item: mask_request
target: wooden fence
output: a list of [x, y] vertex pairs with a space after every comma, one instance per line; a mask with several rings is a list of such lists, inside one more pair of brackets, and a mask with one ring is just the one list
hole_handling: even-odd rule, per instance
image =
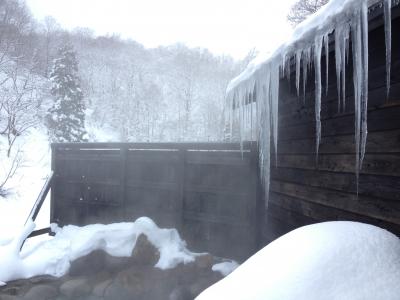
[[245, 143], [241, 152], [239, 144], [221, 143], [150, 143], [132, 144], [112, 143], [64, 144], [52, 144], [52, 169], [55, 173], [51, 197], [51, 221], [63, 225], [69, 224], [84, 225], [92, 223], [108, 223], [124, 221], [133, 221], [140, 216], [149, 216], [161, 227], [176, 227], [181, 232], [191, 248], [200, 251], [209, 251], [216, 255], [226, 255], [240, 259], [246, 258], [255, 251], [257, 239], [257, 217], [259, 181], [258, 176], [258, 153], [256, 144]]

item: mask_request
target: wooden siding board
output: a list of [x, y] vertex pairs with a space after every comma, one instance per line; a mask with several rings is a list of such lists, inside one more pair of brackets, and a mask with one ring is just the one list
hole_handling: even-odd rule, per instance
[[[300, 184], [308, 186], [323, 188], [356, 194], [357, 192], [356, 177], [354, 173], [344, 173], [314, 170], [286, 168], [272, 168], [271, 171], [272, 178], [278, 181]], [[381, 199], [400, 201], [400, 191], [399, 178], [394, 176], [382, 176], [361, 174], [359, 179], [358, 194], [362, 195], [375, 197]]]

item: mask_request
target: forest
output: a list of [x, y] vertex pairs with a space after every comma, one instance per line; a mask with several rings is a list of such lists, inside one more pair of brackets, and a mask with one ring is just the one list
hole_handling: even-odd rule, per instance
[[[23, 163], [23, 145], [33, 129], [47, 135], [49, 142], [110, 141], [123, 142], [206, 141], [220, 141], [226, 139], [228, 134], [224, 115], [226, 86], [232, 78], [241, 72], [255, 55], [255, 51], [251, 51], [245, 59], [238, 61], [229, 56], [216, 56], [206, 49], [189, 47], [179, 44], [148, 49], [135, 41], [121, 39], [118, 35], [96, 36], [92, 30], [87, 28], [78, 28], [68, 31], [62, 28], [53, 17], [47, 17], [43, 20], [35, 20], [24, 0], [0, 0], [0, 147], [2, 162], [0, 190]], [[64, 103], [71, 103], [65, 108]]]
[[40, 123], [44, 124], [49, 108], [55, 100], [51, 92], [54, 84], [52, 77], [55, 61], [61, 57], [60, 49], [68, 46], [76, 57], [76, 80], [82, 91], [85, 116], [85, 125], [89, 141], [101, 140], [105, 135], [96, 136], [101, 132], [110, 132], [114, 141], [183, 141], [192, 140], [212, 141], [224, 139], [223, 117], [225, 90], [229, 80], [240, 72], [255, 54], [251, 53], [242, 61], [236, 61], [228, 56], [215, 56], [206, 49], [191, 49], [182, 44], [178, 44], [149, 49], [132, 40], [122, 40], [118, 35], [96, 36], [89, 28], [77, 28], [71, 31], [63, 30], [51, 16], [42, 21], [33, 19], [24, 1], [4, 0], [0, 3], [0, 70], [1, 76], [0, 87], [2, 91], [0, 106], [0, 134], [8, 137], [10, 143], [29, 128]]

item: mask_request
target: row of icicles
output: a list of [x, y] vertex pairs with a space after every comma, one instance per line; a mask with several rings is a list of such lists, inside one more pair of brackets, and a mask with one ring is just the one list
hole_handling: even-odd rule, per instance
[[[303, 85], [302, 89], [305, 94], [307, 78], [307, 72], [313, 63], [315, 75], [315, 111], [316, 133], [316, 157], [318, 158], [319, 147], [321, 139], [321, 116], [322, 76], [326, 76], [325, 83], [326, 87], [325, 94], [328, 90], [329, 42], [329, 36], [334, 35], [335, 62], [337, 82], [338, 106], [338, 111], [344, 111], [346, 104], [346, 67], [350, 53], [352, 54], [353, 64], [353, 77], [355, 112], [355, 137], [356, 157], [355, 170], [358, 194], [359, 175], [365, 154], [367, 138], [368, 75], [368, 1], [361, 1], [360, 5], [353, 12], [347, 22], [343, 22], [317, 36], [305, 47], [275, 56], [264, 64], [253, 73], [251, 77], [229, 92], [227, 96], [231, 136], [233, 132], [233, 123], [237, 121], [239, 125], [239, 134], [242, 145], [243, 139], [254, 134], [258, 136], [259, 150], [260, 173], [266, 198], [266, 206], [268, 202], [270, 179], [270, 145], [272, 136], [276, 159], [278, 140], [278, 116], [279, 84], [282, 76], [286, 76], [290, 81], [290, 63], [294, 60], [295, 68], [295, 83], [298, 97], [300, 93], [300, 73], [302, 69]], [[386, 53], [386, 70], [387, 96], [390, 88], [391, 44], [391, 0], [383, 0]], [[321, 74], [321, 57], [324, 49], [325, 54], [326, 74]]]

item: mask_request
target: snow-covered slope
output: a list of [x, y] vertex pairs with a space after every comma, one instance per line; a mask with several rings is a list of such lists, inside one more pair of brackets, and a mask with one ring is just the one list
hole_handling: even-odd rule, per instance
[[0, 246], [0, 282], [6, 282], [11, 280], [47, 274], [54, 276], [62, 276], [69, 270], [70, 262], [88, 254], [95, 250], [103, 250], [114, 257], [126, 257], [130, 256], [135, 246], [137, 238], [142, 234], [146, 235], [148, 239], [160, 252], [160, 257], [155, 267], [162, 269], [174, 268], [177, 264], [192, 262], [197, 254], [187, 251], [185, 242], [180, 237], [176, 229], [160, 229], [150, 218], [142, 217], [131, 223], [119, 223], [107, 225], [96, 224], [80, 227], [69, 225], [62, 228], [55, 228], [56, 236], [40, 243], [26, 243], [21, 254], [19, 254], [21, 242], [34, 228], [34, 224], [30, 221], [10, 243]]
[[[15, 174], [7, 182], [5, 186], [7, 193], [5, 197], [0, 197], [0, 246], [2, 241], [6, 241], [13, 237], [17, 231], [25, 222], [50, 170], [50, 150], [48, 137], [44, 128], [39, 126], [36, 128], [32, 128], [17, 139], [16, 143], [13, 147], [13, 151], [9, 159], [6, 154], [7, 142], [5, 137], [0, 136], [0, 176], [2, 180], [5, 177], [15, 156], [18, 155], [20, 162]], [[38, 228], [43, 228], [49, 226], [49, 201], [46, 201], [36, 222]]]
[[339, 300], [394, 300], [399, 299], [400, 291], [400, 240], [394, 235], [383, 229], [370, 225], [352, 222], [328, 222], [307, 226], [297, 229], [281, 237], [265, 247], [240, 266], [232, 273], [222, 280], [206, 290], [195, 299], [200, 300], [215, 300], [219, 299], [236, 300], [328, 300], [332, 299]]

